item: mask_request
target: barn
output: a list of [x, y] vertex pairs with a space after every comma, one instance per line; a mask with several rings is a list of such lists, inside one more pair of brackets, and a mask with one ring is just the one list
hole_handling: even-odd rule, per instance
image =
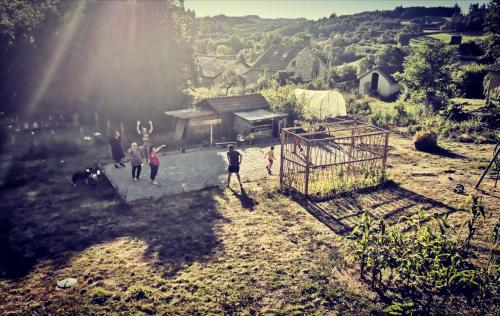
[[393, 75], [397, 72], [403, 72], [403, 66], [383, 66], [385, 67], [378, 66], [366, 72], [359, 77], [359, 92], [362, 94], [366, 94], [380, 96], [384, 98], [391, 98], [401, 91], [401, 86], [395, 79]]
[[176, 141], [191, 141], [214, 140], [220, 139], [227, 140], [235, 140], [238, 134], [247, 135], [252, 135], [253, 138], [265, 138], [278, 137], [280, 128], [285, 127], [287, 115], [283, 113], [271, 112], [270, 107], [265, 98], [260, 94], [252, 94], [248, 95], [244, 95], [209, 98], [203, 100], [197, 103], [195, 107], [188, 109], [164, 112], [166, 116], [175, 120], [175, 133], [174, 137]]

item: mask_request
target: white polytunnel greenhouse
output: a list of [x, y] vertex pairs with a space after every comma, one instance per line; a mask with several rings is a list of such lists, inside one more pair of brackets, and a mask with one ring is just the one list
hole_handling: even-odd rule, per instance
[[347, 115], [345, 99], [340, 92], [333, 90], [323, 90], [323, 91], [299, 89], [295, 89], [294, 94], [297, 101], [303, 106], [306, 118], [314, 120], [320, 120]]

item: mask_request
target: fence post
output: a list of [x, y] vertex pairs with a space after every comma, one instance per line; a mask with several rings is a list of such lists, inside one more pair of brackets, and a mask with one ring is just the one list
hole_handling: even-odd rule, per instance
[[306, 144], [307, 144], [306, 155], [306, 161], [305, 180], [305, 195], [308, 196], [309, 196], [309, 183], [310, 165], [310, 150], [311, 146], [309, 141], [307, 139]]
[[94, 112], [95, 126], [96, 130], [99, 130], [98, 119], [98, 113], [96, 112]]
[[111, 129], [111, 124], [110, 120], [107, 120], [106, 127], [106, 133], [107, 137], [114, 137], [111, 133], [110, 135]]
[[388, 153], [388, 148], [389, 132], [386, 132], [385, 135], [385, 140], [383, 157], [382, 164], [382, 171], [383, 181], [387, 180], [386, 179], [386, 165]]
[[124, 126], [123, 122], [120, 122], [120, 133], [122, 141], [124, 141]]
[[281, 150], [280, 155], [280, 188], [283, 189], [284, 185], [284, 155], [285, 147], [284, 149], [285, 132], [282, 128], [280, 131]]

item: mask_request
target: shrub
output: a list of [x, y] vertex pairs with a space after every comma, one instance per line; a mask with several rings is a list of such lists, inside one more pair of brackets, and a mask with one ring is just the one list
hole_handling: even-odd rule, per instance
[[[377, 288], [382, 291], [389, 288], [392, 293], [404, 293], [403, 297], [397, 297], [385, 311], [394, 315], [418, 313], [424, 315], [434, 310], [434, 304], [441, 304], [437, 299], [440, 295], [443, 303], [449, 303], [451, 295], [466, 297], [468, 304], [481, 305], [486, 314], [497, 306], [499, 267], [494, 249], [498, 246], [500, 221], [490, 230], [487, 243], [488, 249], [488, 258], [480, 263], [475, 260], [471, 248], [471, 242], [477, 234], [477, 225], [487, 217], [480, 197], [470, 195], [463, 210], [468, 211], [468, 216], [458, 232], [448, 220], [447, 216], [430, 218], [429, 211], [421, 211], [409, 217], [402, 217], [398, 225], [388, 225], [382, 220], [375, 222], [366, 213], [362, 214], [360, 223], [353, 230], [348, 238], [354, 241], [346, 244], [352, 256], [360, 264], [360, 277], [370, 279], [372, 288]], [[457, 308], [450, 304], [449, 308]]]
[[134, 285], [129, 290], [129, 298], [137, 300], [145, 299], [149, 298], [153, 296], [154, 290], [151, 288], [146, 286]]
[[424, 131], [420, 131], [418, 132], [417, 132], [414, 139], [414, 143], [415, 149], [419, 150], [420, 151], [430, 151], [434, 150], [438, 147], [437, 144], [437, 136], [435, 133], [431, 132]]
[[53, 158], [57, 158], [66, 156], [75, 155], [83, 152], [81, 146], [78, 142], [71, 140], [60, 138], [44, 138], [40, 141], [32, 140], [26, 151], [21, 153], [19, 158], [22, 160], [31, 160]]
[[453, 75], [454, 79], [455, 80], [462, 95], [467, 98], [484, 98], [483, 89], [483, 82], [487, 73], [487, 69], [486, 65], [471, 64], [462, 66], [460, 70], [456, 71]]
[[369, 117], [369, 122], [374, 125], [380, 127], [388, 127], [393, 121], [393, 119], [392, 114], [385, 110], [377, 110], [376, 112], [372, 113]]
[[93, 304], [101, 304], [99, 305], [106, 303], [107, 300], [112, 297], [112, 293], [109, 291], [105, 289], [100, 287], [95, 287], [97, 288], [92, 289], [90, 293], [91, 299]]
[[348, 114], [355, 115], [361, 115], [366, 116], [371, 114], [371, 103], [370, 99], [366, 97], [360, 98], [354, 95], [349, 95], [346, 99], [346, 105]]

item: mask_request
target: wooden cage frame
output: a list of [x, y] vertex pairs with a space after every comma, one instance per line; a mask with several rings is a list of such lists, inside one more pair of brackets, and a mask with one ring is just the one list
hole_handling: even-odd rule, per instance
[[281, 129], [280, 188], [288, 188], [306, 196], [317, 196], [322, 197], [359, 188], [371, 186], [384, 181], [386, 177], [385, 171], [386, 167], [389, 136], [389, 131], [372, 125], [355, 118], [337, 118], [329, 122]]

